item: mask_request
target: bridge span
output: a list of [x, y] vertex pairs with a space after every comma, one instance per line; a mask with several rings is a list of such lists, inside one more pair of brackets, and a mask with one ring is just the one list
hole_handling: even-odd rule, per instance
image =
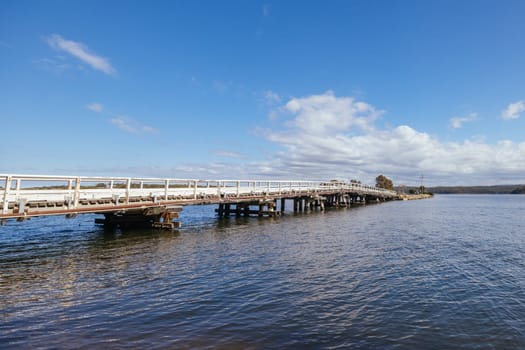
[[254, 180], [213, 180], [153, 178], [106, 177], [0, 174], [0, 198], [1, 202], [0, 223], [4, 225], [7, 219], [22, 221], [38, 216], [63, 215], [70, 217], [85, 213], [97, 213], [105, 215], [103, 219], [96, 219], [96, 222], [111, 228], [117, 227], [145, 226], [174, 229], [181, 224], [175, 221], [183, 207], [189, 205], [216, 204], [218, 216], [239, 215], [277, 216], [284, 212], [287, 202], [293, 201], [293, 211], [323, 210], [327, 206], [344, 206], [398, 199], [396, 192], [359, 183], [338, 181]]

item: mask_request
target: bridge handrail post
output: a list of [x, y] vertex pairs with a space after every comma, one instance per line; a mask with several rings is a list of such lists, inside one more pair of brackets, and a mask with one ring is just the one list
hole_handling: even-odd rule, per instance
[[193, 180], [194, 184], [193, 199], [196, 200], [197, 198], [197, 194], [198, 180]]
[[131, 189], [131, 178], [127, 178], [126, 183], [126, 198], [125, 200], [126, 204], [129, 204], [129, 201]]
[[237, 181], [237, 191], [236, 196], [239, 197], [240, 197], [240, 181]]
[[78, 177], [75, 180], [75, 188], [73, 198], [73, 207], [76, 208], [77, 208], [79, 203], [81, 179], [82, 178]]
[[3, 214], [7, 214], [8, 212], [8, 196], [11, 185], [11, 176], [6, 176], [5, 181], [5, 185], [3, 199], [2, 212]]
[[170, 181], [171, 180], [167, 179], [165, 181], [165, 200], [168, 200], [168, 194]]

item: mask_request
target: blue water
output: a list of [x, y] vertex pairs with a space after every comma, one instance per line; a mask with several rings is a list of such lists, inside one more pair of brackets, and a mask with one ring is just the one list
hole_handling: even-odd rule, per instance
[[0, 228], [0, 348], [11, 349], [129, 349], [136, 348], [171, 349], [524, 349], [525, 342], [525, 196], [463, 196], [439, 196], [426, 200], [397, 202], [297, 215], [291, 213], [277, 218], [217, 219], [211, 206], [186, 207], [182, 214], [183, 228], [179, 233], [146, 230], [106, 233], [93, 224], [94, 214], [68, 220], [61, 217], [38, 218], [23, 223], [11, 222]]

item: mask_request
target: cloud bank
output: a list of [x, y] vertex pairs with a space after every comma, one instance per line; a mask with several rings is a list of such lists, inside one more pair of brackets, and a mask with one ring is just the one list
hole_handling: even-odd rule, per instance
[[[270, 143], [275, 152], [268, 151], [264, 160], [248, 160], [240, 154], [227, 150], [213, 151], [214, 155], [231, 160], [179, 164], [172, 167], [134, 168], [134, 172], [140, 175], [185, 178], [208, 178], [273, 179], [298, 179], [327, 180], [336, 178], [345, 180], [358, 179], [366, 183], [373, 184], [377, 175], [384, 174], [393, 180], [395, 184], [419, 185], [420, 175], [424, 175], [425, 185], [480, 185], [525, 183], [525, 142], [502, 140], [494, 144], [487, 143], [480, 137], [457, 142], [447, 142], [407, 125], [382, 128], [376, 125], [385, 112], [368, 103], [360, 101], [353, 97], [337, 96], [330, 90], [322, 94], [292, 98], [270, 111], [270, 128], [259, 128], [255, 134]], [[127, 132], [137, 134], [155, 130], [123, 116], [111, 119], [112, 124]], [[456, 121], [458, 127], [477, 118], [477, 114], [471, 114]]]
[[[375, 122], [384, 113], [373, 106], [350, 97], [337, 97], [333, 92], [329, 91], [323, 94], [291, 99], [278, 110], [283, 117], [279, 128], [259, 130], [259, 134], [271, 142], [281, 146], [282, 150], [273, 156], [273, 162], [266, 164], [261, 164], [260, 169], [266, 168], [268, 173], [295, 178], [315, 178], [338, 177], [346, 179], [355, 177], [370, 182], [376, 175], [383, 174], [393, 178], [396, 183], [416, 183], [421, 173], [433, 184], [487, 184], [517, 182], [525, 183], [525, 142], [517, 143], [506, 140], [491, 145], [475, 139], [461, 142], [444, 142], [435, 137], [406, 125], [385, 129], [376, 128]], [[461, 126], [461, 123], [474, 120], [477, 116], [472, 114], [467, 117], [456, 121], [456, 126]], [[512, 107], [514, 112], [521, 108]]]

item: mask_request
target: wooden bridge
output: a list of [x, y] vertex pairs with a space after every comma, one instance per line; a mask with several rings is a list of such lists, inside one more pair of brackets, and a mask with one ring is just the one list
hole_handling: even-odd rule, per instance
[[343, 206], [398, 199], [396, 192], [354, 182], [329, 181], [325, 182], [307, 181], [237, 180], [211, 180], [155, 178], [93, 177], [32, 175], [14, 175], [0, 174], [0, 198], [1, 202], [0, 223], [4, 225], [7, 219], [23, 221], [32, 217], [54, 215], [65, 215], [70, 218], [83, 213], [100, 213], [105, 217], [95, 221], [108, 227], [150, 226], [170, 229], [179, 227], [180, 222], [174, 222], [184, 205], [218, 204], [217, 212], [219, 216], [238, 215], [280, 215], [285, 209], [287, 201], [293, 201], [293, 211], [323, 210], [327, 206]]

